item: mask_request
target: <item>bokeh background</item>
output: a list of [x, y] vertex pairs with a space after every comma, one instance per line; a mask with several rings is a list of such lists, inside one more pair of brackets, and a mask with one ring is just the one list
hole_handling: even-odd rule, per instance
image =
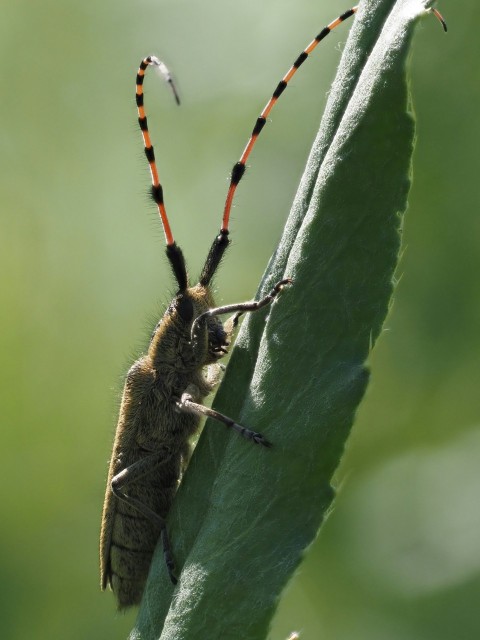
[[[218, 227], [229, 174], [266, 99], [297, 54], [322, 26], [349, 6], [335, 0], [209, 0], [140, 0], [134, 3], [18, 0], [4, 5], [0, 25], [0, 60], [3, 94], [0, 104], [1, 276], [1, 387], [0, 637], [13, 640], [57, 638], [125, 638], [135, 614], [117, 615], [111, 594], [99, 592], [97, 543], [106, 472], [123, 373], [144, 345], [153, 323], [172, 292], [160, 225], [147, 195], [149, 180], [134, 108], [134, 78], [140, 59], [155, 52], [173, 68], [184, 103], [178, 110], [160, 79], [147, 77], [147, 107], [173, 230], [196, 274]], [[468, 640], [480, 637], [480, 334], [479, 103], [480, 5], [473, 0], [443, 1], [441, 7], [451, 29], [446, 37], [435, 19], [424, 19], [417, 29], [411, 66], [412, 88], [419, 128], [414, 173], [395, 303], [371, 360], [372, 380], [335, 482], [340, 492], [334, 510], [282, 600], [270, 639], [283, 640], [296, 628], [304, 639], [371, 640]], [[232, 228], [234, 243], [217, 281], [219, 303], [250, 299], [282, 230], [349, 27], [343, 24], [321, 47], [287, 90], [251, 159], [248, 176], [239, 189]]]

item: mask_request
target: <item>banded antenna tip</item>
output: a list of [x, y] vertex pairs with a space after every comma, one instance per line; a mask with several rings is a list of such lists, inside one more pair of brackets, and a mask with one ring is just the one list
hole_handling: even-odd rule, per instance
[[442, 15], [437, 9], [433, 7], [431, 10], [432, 12], [437, 18], [440, 22], [445, 32], [449, 31], [448, 30], [446, 22]]
[[163, 76], [164, 80], [168, 83], [172, 90], [177, 105], [180, 105], [180, 98], [173, 80], [173, 78], [167, 66], [157, 57], [153, 55], [149, 56], [151, 65], [153, 65], [157, 70], [159, 74]]

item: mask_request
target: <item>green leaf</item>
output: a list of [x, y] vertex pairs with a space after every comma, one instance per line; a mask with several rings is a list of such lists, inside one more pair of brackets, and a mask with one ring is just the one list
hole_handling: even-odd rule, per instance
[[267, 269], [258, 293], [258, 298], [288, 274], [295, 283], [285, 289], [269, 311], [252, 314], [244, 321], [224, 380], [215, 399], [215, 408], [266, 435], [275, 444], [270, 451], [253, 445], [211, 421], [207, 423], [179, 491], [168, 521], [177, 565], [182, 571], [176, 592], [168, 580], [161, 548], [157, 548], [137, 622], [130, 638], [264, 640], [281, 593], [319, 529], [335, 495], [329, 483], [341, 457], [358, 406], [368, 383], [366, 360], [388, 312], [393, 289], [393, 276], [399, 255], [402, 214], [406, 210], [414, 136], [405, 69], [414, 23], [428, 10], [428, 0], [373, 0], [364, 2], [359, 8], [311, 155], [280, 244]]

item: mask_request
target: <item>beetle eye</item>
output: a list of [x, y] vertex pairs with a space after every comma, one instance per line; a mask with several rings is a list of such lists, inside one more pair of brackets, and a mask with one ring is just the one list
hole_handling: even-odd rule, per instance
[[182, 320], [186, 322], [190, 322], [193, 318], [194, 311], [192, 302], [188, 297], [180, 296], [177, 300], [176, 308]]

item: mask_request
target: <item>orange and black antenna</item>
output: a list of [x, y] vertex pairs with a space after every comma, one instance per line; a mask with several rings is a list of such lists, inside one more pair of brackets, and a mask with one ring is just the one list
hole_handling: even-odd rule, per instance
[[[317, 46], [328, 34], [343, 22], [352, 16], [357, 12], [358, 5], [345, 12], [325, 27], [319, 33], [297, 58], [291, 67], [279, 83], [257, 120], [249, 140], [245, 148], [239, 161], [234, 165], [231, 175], [230, 184], [225, 203], [222, 224], [221, 232], [228, 232], [229, 221], [232, 203], [236, 188], [244, 174], [246, 169], [246, 162], [252, 150], [261, 131], [266, 123], [266, 120], [277, 100], [286, 88], [289, 82], [298, 69]], [[433, 8], [431, 10], [441, 23], [445, 31], [447, 31], [447, 26], [445, 20], [437, 9]]]
[[138, 113], [138, 120], [143, 137], [145, 154], [150, 167], [152, 184], [151, 191], [153, 199], [156, 203], [165, 234], [167, 256], [170, 262], [175, 277], [178, 283], [180, 291], [184, 291], [188, 285], [188, 281], [185, 261], [182, 252], [175, 242], [170, 226], [164, 203], [163, 189], [159, 180], [154, 151], [150, 138], [146, 114], [144, 107], [143, 82], [147, 66], [155, 66], [171, 87], [176, 103], [180, 105], [180, 100], [172, 77], [166, 65], [155, 56], [150, 55], [143, 59], [138, 70], [136, 81], [136, 101]]
[[229, 231], [229, 221], [233, 198], [237, 187], [246, 170], [246, 163], [260, 133], [266, 123], [267, 118], [276, 102], [287, 86], [289, 82], [298, 69], [316, 47], [333, 29], [356, 13], [358, 7], [355, 6], [341, 15], [321, 30], [316, 37], [301, 53], [279, 83], [257, 120], [247, 144], [239, 160], [233, 167], [231, 174], [229, 187], [225, 203], [221, 229], [219, 234], [215, 239], [209, 252], [200, 280], [200, 284], [208, 284], [213, 276], [229, 243], [228, 237]]
[[[222, 226], [219, 234], [214, 241], [207, 258], [200, 281], [203, 284], [208, 284], [213, 276], [229, 243], [228, 239], [230, 214], [235, 191], [246, 170], [246, 163], [273, 107], [298, 69], [323, 39], [334, 29], [357, 12], [358, 6], [355, 6], [342, 14], [322, 29], [319, 33], [301, 53], [279, 83], [257, 120], [246, 146], [239, 160], [233, 167], [231, 174], [229, 187], [224, 207]], [[447, 26], [444, 19], [437, 9], [433, 8], [431, 10], [441, 23], [446, 32]]]
[[343, 22], [355, 14], [358, 7], [355, 6], [341, 15], [321, 30], [315, 38], [301, 53], [279, 83], [257, 120], [254, 127], [249, 140], [239, 160], [232, 169], [230, 183], [225, 203], [222, 224], [221, 232], [226, 232], [228, 231], [231, 208], [234, 195], [237, 187], [246, 170], [246, 163], [261, 131], [265, 125], [268, 117], [272, 109], [280, 96], [287, 87], [288, 83], [300, 67], [310, 54], [325, 37], [334, 29]]

